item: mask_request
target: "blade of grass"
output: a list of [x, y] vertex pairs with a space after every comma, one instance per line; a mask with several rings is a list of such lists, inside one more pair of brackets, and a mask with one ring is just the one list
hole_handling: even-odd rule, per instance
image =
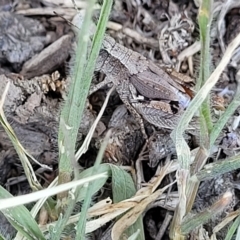
[[[113, 198], [113, 202], [116, 203], [126, 199], [128, 199], [132, 197], [136, 194], [136, 189], [133, 181], [130, 175], [124, 170], [114, 165], [110, 164], [110, 166], [112, 173], [112, 184]], [[137, 221], [124, 232], [126, 236], [130, 236], [134, 234], [136, 232], [138, 232], [138, 240], [143, 240], [145, 239], [144, 234], [144, 229], [143, 225], [142, 216], [140, 216]]]
[[[211, 27], [213, 9], [212, 8], [213, 4], [213, 0], [203, 0], [199, 9], [198, 20], [200, 32], [201, 52], [201, 58], [200, 67], [199, 78], [196, 85], [196, 91], [198, 91], [202, 85], [206, 82], [210, 75], [210, 61], [211, 57], [210, 52], [210, 25]], [[208, 131], [200, 131], [200, 137], [204, 146], [208, 146], [208, 141], [204, 142], [209, 138], [208, 134], [211, 130], [213, 126], [213, 125], [211, 117], [210, 104], [210, 99], [209, 95], [208, 95], [202, 104], [200, 111], [201, 112], [200, 117], [200, 118], [204, 118], [200, 122], [203, 126], [200, 128], [204, 129], [204, 125], [206, 125]]]
[[19, 141], [18, 141], [17, 137], [14, 132], [7, 120], [3, 111], [1, 109], [0, 112], [0, 121], [3, 127], [12, 143], [18, 155], [20, 160], [29, 184], [33, 191], [43, 189], [38, 181], [34, 171], [30, 162], [26, 155], [28, 155], [30, 156], [26, 151]]
[[[73, 68], [72, 81], [67, 99], [62, 110], [60, 119], [59, 130], [58, 142], [59, 148], [59, 184], [70, 181], [73, 169], [74, 155], [75, 151], [75, 147], [77, 135], [85, 105], [88, 92], [90, 86], [91, 78], [87, 79], [83, 79], [87, 58], [87, 53], [90, 34], [89, 29], [91, 25], [91, 19], [95, 2], [95, 0], [88, 0], [87, 5], [86, 12], [82, 26], [78, 36], [78, 41], [77, 46], [75, 63]], [[57, 196], [61, 199], [66, 197], [67, 193]]]
[[237, 87], [237, 89], [235, 95], [233, 99], [225, 111], [221, 116], [217, 122], [214, 126], [211, 132], [210, 137], [210, 147], [212, 147], [217, 138], [225, 125], [229, 119], [233, 114], [238, 107], [239, 107], [240, 103], [240, 82], [238, 82]]
[[[67, 203], [66, 201], [67, 206], [63, 216], [61, 213], [60, 216], [58, 220], [52, 227], [50, 230], [51, 240], [58, 240], [60, 239], [64, 229], [65, 228], [70, 217], [78, 200], [78, 194], [80, 190], [81, 192], [81, 188], [75, 188], [70, 192], [69, 197]], [[104, 182], [106, 181], [109, 175], [108, 176], [108, 172], [105, 172], [100, 174], [104, 174]], [[88, 177], [86, 177], [80, 180], [81, 181], [88, 179]], [[91, 176], [97, 176], [92, 174], [91, 174]], [[101, 168], [100, 170], [102, 170]], [[98, 173], [97, 175], [99, 175]], [[101, 183], [101, 180], [100, 181]], [[86, 184], [85, 185], [86, 187]]]
[[202, 212], [198, 213], [195, 215], [190, 217], [183, 221], [183, 223], [181, 226], [181, 228], [183, 235], [186, 235], [201, 225], [205, 223], [214, 216], [222, 212], [230, 202], [232, 199], [232, 195], [230, 192], [226, 192], [222, 197], [221, 199], [220, 199], [216, 202], [210, 207], [206, 209]]
[[238, 34], [236, 38], [230, 43], [221, 61], [217, 67], [203, 86], [198, 92], [191, 102], [189, 106], [181, 117], [180, 121], [177, 127], [171, 134], [171, 136], [174, 141], [176, 146], [176, 150], [178, 157], [178, 159], [182, 168], [189, 169], [190, 156], [190, 152], [187, 144], [183, 137], [183, 133], [187, 127], [194, 114], [200, 106], [206, 97], [209, 93], [211, 89], [216, 83], [217, 82], [219, 77], [226, 66], [230, 60], [232, 55], [234, 51], [240, 43], [240, 34]]
[[[46, 189], [35, 192], [32, 193], [19, 196], [5, 200], [0, 200], [0, 210], [3, 209], [28, 203], [38, 200], [44, 197], [47, 197], [52, 196], [62, 191], [64, 191], [77, 187], [77, 186], [86, 184], [91, 181], [95, 180], [99, 178], [107, 178], [108, 174], [106, 172], [96, 175], [91, 175], [90, 177], [75, 181], [74, 181], [60, 185], [50, 189]], [[3, 189], [0, 185], [0, 196], [3, 196], [2, 191], [4, 192], [4, 187]]]
[[108, 92], [106, 96], [105, 100], [98, 115], [93, 124], [88, 132], [88, 133], [81, 147], [77, 152], [75, 155], [75, 160], [78, 161], [81, 156], [87, 151], [93, 135], [97, 126], [97, 125], [101, 118], [106, 108], [110, 97], [112, 93], [115, 88], [116, 87], [112, 87]]
[[[52, 239], [58, 239], [67, 223], [70, 216], [71, 215], [76, 203], [85, 199], [87, 190], [86, 187], [82, 187], [79, 189], [75, 189], [77, 190], [73, 193], [75, 197], [71, 199], [69, 199], [67, 208], [65, 213], [63, 217], [59, 219], [56, 223], [53, 224], [54, 228], [52, 228]], [[105, 109], [108, 102], [110, 96], [114, 88], [111, 88], [109, 91], [102, 107], [87, 136], [81, 148], [82, 150], [83, 146], [86, 151], [87, 149], [97, 124], [99, 121]], [[94, 193], [98, 191], [105, 183], [107, 179], [107, 178], [103, 179], [99, 179], [95, 185], [94, 183], [94, 187], [93, 191]], [[88, 168], [80, 173], [78, 177], [80, 179], [84, 179], [92, 174], [92, 168]], [[107, 171], [108, 173], [108, 178], [110, 175], [110, 169], [108, 165], [101, 165], [99, 169], [98, 168], [99, 172]], [[80, 157], [84, 150], [82, 152], [81, 149], [79, 153], [79, 150], [75, 155], [75, 160], [76, 160]]]
[[135, 240], [139, 239], [140, 230], [139, 229], [129, 237], [128, 240]]
[[191, 102], [189, 106], [183, 114], [176, 129], [175, 128], [171, 134], [172, 139], [175, 143], [178, 159], [180, 166], [181, 170], [178, 170], [178, 175], [182, 177], [179, 179], [179, 183], [182, 189], [178, 207], [175, 212], [171, 227], [170, 233], [174, 239], [181, 239], [185, 237], [182, 235], [180, 227], [184, 216], [186, 212], [187, 203], [186, 192], [189, 177], [190, 161], [190, 150], [183, 136], [183, 133], [187, 127], [192, 118], [194, 114], [199, 108], [209, 93], [212, 88], [216, 83], [220, 75], [230, 60], [233, 53], [236, 48], [240, 42], [240, 34], [238, 34], [236, 38], [231, 42], [226, 51], [221, 61], [215, 70], [208, 79], [202, 87], [198, 92]]
[[212, 163], [205, 165], [204, 169], [196, 173], [197, 174], [191, 177], [197, 177], [198, 181], [205, 181], [205, 180], [213, 178], [223, 174], [229, 172], [236, 170], [240, 168], [240, 156], [238, 155], [236, 156], [235, 156], [221, 160], [218, 161], [214, 163]]
[[[87, 217], [87, 212], [90, 205], [92, 196], [94, 192], [94, 182], [88, 185], [88, 187], [85, 199], [83, 205], [81, 209], [81, 213], [77, 226], [76, 235], [76, 239], [85, 239], [85, 232]], [[101, 161], [107, 145], [111, 132], [112, 131], [108, 131], [106, 135], [103, 143], [98, 153], [96, 161], [92, 170], [92, 175], [97, 174], [98, 172]]]
[[[12, 143], [18, 155], [22, 165], [29, 184], [30, 186], [33, 190], [37, 190], [42, 189], [42, 188], [36, 177], [33, 169], [32, 166], [27, 157], [28, 156], [37, 163], [38, 163], [30, 154], [28, 154], [24, 148], [18, 140], [17, 137], [14, 132], [7, 120], [4, 113], [3, 108], [2, 109], [8, 90], [9, 90], [10, 82], [8, 82], [1, 97], [0, 106], [0, 122], [2, 126], [6, 132]], [[44, 166], [39, 163], [42, 167], [47, 167], [45, 166]]]
[[[240, 216], [238, 216], [235, 220], [234, 222], [229, 229], [226, 236], [224, 240], [230, 240], [235, 239], [233, 238], [233, 236], [234, 234], [239, 227], [240, 225]], [[240, 238], [234, 238], [237, 239], [238, 239]]]
[[[108, 164], [101, 164], [98, 170], [99, 173], [106, 172], [108, 173], [108, 177], [104, 179], [103, 178], [98, 180], [93, 186], [93, 192], [95, 193], [99, 191], [104, 185], [109, 177], [111, 177], [111, 170]], [[79, 202], [84, 200], [85, 199], [88, 187], [87, 186], [83, 186], [79, 191], [78, 196], [77, 194], [77, 199]], [[87, 177], [91, 176], [93, 169], [93, 167], [92, 167], [90, 168], [89, 168], [80, 173], [80, 176], [79, 174], [80, 179], [83, 179]]]
[[200, 34], [201, 50], [200, 69], [199, 74], [199, 78], [196, 84], [196, 91], [198, 91], [210, 76], [210, 58], [211, 60], [210, 51], [210, 28], [212, 20], [212, 15], [213, 11], [212, 8], [213, 4], [212, 0], [203, 0], [201, 3], [199, 10], [198, 17], [199, 30]]
[[5, 238], [4, 236], [3, 236], [1, 232], [0, 233], [0, 240], [6, 240], [10, 238], [8, 237]]
[[[90, 56], [86, 67], [86, 70], [84, 74], [84, 79], [91, 79], [94, 69], [96, 61], [100, 51], [106, 28], [107, 23], [112, 6], [113, 2], [112, 0], [105, 0], [102, 7], [100, 17], [97, 26], [96, 33], [94, 34]], [[86, 217], [87, 211], [90, 205], [91, 199], [93, 192], [93, 185], [95, 184], [90, 184], [90, 185], [87, 192], [86, 197], [81, 210], [81, 214], [77, 225], [76, 238], [79, 239], [85, 239]], [[106, 140], [105, 140], [99, 151], [93, 170], [92, 174], [97, 171], [97, 169], [101, 162], [101, 160], [107, 144]], [[106, 139], [108, 139], [110, 133], [108, 134], [107, 132]], [[88, 85], [88, 91], [90, 87], [90, 81]]]
[[[13, 208], [9, 208], [3, 209], [4, 206], [1, 204], [0, 206], [2, 207], [1, 211], [5, 216], [14, 228], [20, 232], [23, 236], [27, 237], [27, 239], [31, 240], [35, 240], [37, 239], [42, 240], [46, 240], [45, 239], [38, 225], [26, 207], [22, 205], [23, 206], [18, 206]], [[16, 202], [15, 197], [14, 197], [6, 190], [2, 187], [0, 185], [0, 194], [1, 202], [4, 203], [4, 201], [8, 203], [10, 199], [14, 199], [14, 202]], [[3, 200], [3, 199], [7, 199], [8, 200]]]

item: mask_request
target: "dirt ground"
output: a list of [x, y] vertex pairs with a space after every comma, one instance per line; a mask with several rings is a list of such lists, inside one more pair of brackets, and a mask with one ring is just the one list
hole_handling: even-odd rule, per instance
[[[0, 85], [1, 92], [9, 79], [12, 83], [3, 109], [20, 141], [27, 150], [42, 163], [53, 167], [54, 171], [47, 171], [34, 164], [34, 169], [42, 184], [47, 187], [56, 176], [58, 152], [57, 147], [57, 137], [59, 112], [66, 95], [67, 89], [70, 81], [71, 63], [75, 41], [74, 34], [69, 23], [76, 13], [71, 1], [26, 0], [0, 1]], [[197, 78], [200, 59], [199, 27], [197, 23], [198, 1], [192, 1], [116, 0], [111, 13], [107, 33], [115, 38], [117, 42], [143, 55], [162, 67], [167, 68], [172, 68], [191, 77], [193, 81], [191, 85], [195, 84]], [[79, 164], [85, 168], [92, 166], [103, 138], [107, 129], [111, 128], [113, 133], [104, 156], [104, 161], [119, 165], [136, 166], [139, 161], [143, 160], [143, 170], [141, 184], [148, 181], [155, 173], [157, 166], [168, 157], [172, 159], [176, 157], [175, 149], [168, 130], [159, 129], [146, 122], [145, 128], [149, 138], [149, 144], [145, 146], [145, 141], [137, 122], [122, 103], [116, 91], [111, 97], [106, 110], [97, 128], [87, 153], [80, 159]], [[234, 195], [228, 208], [204, 225], [203, 229], [211, 235], [215, 226], [229, 213], [239, 208], [239, 171], [234, 171], [201, 183], [194, 206], [194, 212], [199, 212], [209, 207], [228, 190]], [[221, 0], [215, 2], [214, 9], [214, 19], [211, 30], [211, 50], [212, 58], [211, 69], [215, 68], [221, 59], [226, 47], [240, 31], [240, 4]], [[20, 195], [30, 191], [16, 152], [7, 136], [1, 127], [0, 132], [0, 184], [10, 191], [13, 195]], [[212, 93], [213, 109], [213, 116], [217, 119], [226, 108], [233, 97], [239, 75], [239, 48], [223, 73]], [[208, 162], [215, 162], [221, 159], [239, 154], [240, 139], [239, 130], [239, 107], [223, 131]], [[160, 229], [167, 216], [172, 216], [177, 203], [164, 204], [159, 201], [149, 207], [144, 216], [145, 239], [168, 239], [169, 229], [166, 225], [164, 235], [160, 238]], [[79, 131], [78, 146], [82, 143], [88, 131], [100, 110], [109, 88], [106, 86], [90, 96]], [[190, 134], [186, 136], [192, 149], [198, 146], [198, 141]], [[100, 82], [104, 78], [103, 74], [95, 72], [92, 85]], [[105, 227], [94, 234], [92, 239], [103, 239]], [[217, 234], [217, 239], [225, 239], [227, 226]], [[1, 223], [2, 227], [11, 229], [6, 221]], [[95, 22], [99, 15], [99, 10], [95, 10], [94, 17]], [[177, 186], [173, 185], [171, 192], [177, 194]], [[166, 182], [171, 182], [175, 177], [174, 173]], [[84, 2], [77, 2], [80, 7], [84, 7]], [[193, 232], [189, 239], [195, 239]]]

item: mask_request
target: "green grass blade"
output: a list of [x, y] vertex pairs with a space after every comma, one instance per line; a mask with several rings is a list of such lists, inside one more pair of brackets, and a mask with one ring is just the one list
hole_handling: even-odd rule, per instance
[[[135, 195], [136, 191], [136, 189], [133, 181], [130, 175], [124, 170], [114, 165], [110, 164], [110, 167], [112, 171], [112, 184], [113, 198], [113, 202], [116, 203], [126, 199], [128, 199]], [[126, 235], [129, 236], [133, 235], [134, 233], [138, 232], [138, 236], [137, 239], [139, 240], [143, 240], [145, 239], [144, 234], [144, 229], [143, 224], [142, 217], [139, 217], [137, 221], [125, 231]]]
[[178, 159], [182, 168], [189, 169], [190, 159], [190, 152], [187, 144], [182, 135], [192, 118], [194, 114], [201, 105], [209, 93], [212, 88], [216, 83], [220, 76], [222, 72], [225, 68], [230, 60], [233, 53], [236, 48], [240, 43], [240, 34], [238, 34], [236, 38], [230, 44], [226, 50], [223, 57], [221, 61], [217, 67], [203, 86], [198, 92], [191, 102], [189, 106], [181, 117], [180, 121], [177, 127], [171, 134], [171, 136], [175, 142]]
[[[212, 12], [213, 0], [203, 0], [199, 9], [198, 20], [199, 28], [200, 32], [201, 52], [199, 75], [199, 77], [196, 86], [196, 91], [198, 91], [210, 76], [210, 61], [211, 57], [210, 52], [210, 28], [212, 20], [212, 16], [213, 10]], [[209, 145], [209, 136], [208, 134], [211, 130], [213, 126], [211, 114], [210, 97], [208, 95], [202, 104], [200, 110], [200, 116], [201, 120], [200, 122], [201, 126], [200, 137], [202, 145], [207, 148]], [[202, 130], [206, 128], [206, 130]]]
[[[20, 232], [23, 236], [27, 237], [27, 239], [32, 240], [45, 240], [45, 238], [42, 233], [38, 226], [38, 225], [33, 217], [26, 207], [22, 205], [23, 206], [19, 206], [12, 208], [8, 208], [0, 211], [2, 211], [2, 212], [14, 228]], [[9, 192], [2, 187], [0, 185], [0, 198], [2, 199], [9, 198], [13, 197]]]
[[133, 181], [130, 175], [124, 170], [119, 167], [112, 164], [109, 164], [112, 174], [112, 178], [113, 198], [113, 202], [116, 203], [117, 203], [123, 200], [128, 199], [135, 195], [136, 193], [136, 189]]
[[239, 107], [240, 103], [240, 83], [238, 83], [237, 88], [235, 95], [233, 99], [229, 105], [226, 110], [221, 116], [217, 122], [214, 126], [211, 132], [210, 137], [210, 147], [212, 147], [217, 138], [225, 125], [229, 119], [233, 114], [238, 107]]
[[[90, 208], [91, 199], [93, 195], [94, 191], [94, 187], [95, 183], [93, 182], [89, 184], [88, 187], [83, 205], [81, 209], [81, 213], [77, 226], [76, 235], [76, 239], [85, 239], [85, 233], [87, 217], [87, 213], [89, 206]], [[92, 169], [92, 173], [91, 175], [97, 174], [100, 166], [101, 161], [107, 145], [111, 132], [109, 130], [106, 135], [103, 143], [98, 153], [98, 155], [95, 163]]]
[[[91, 79], [95, 66], [96, 61], [101, 47], [105, 32], [108, 19], [110, 12], [112, 7], [113, 1], [109, 0], [104, 0], [99, 20], [97, 26], [96, 32], [93, 38], [91, 53], [90, 54], [84, 75], [83, 74], [84, 79]], [[87, 211], [90, 205], [92, 194], [93, 196], [94, 189], [93, 187], [94, 183], [89, 185], [88, 189], [84, 203], [82, 207], [81, 213], [77, 227], [76, 236], [77, 239], [85, 239], [86, 217]], [[97, 159], [92, 171], [92, 175], [93, 174], [97, 171], [101, 161], [104, 152], [106, 147], [106, 140], [103, 145], [101, 147], [99, 151]], [[86, 96], [87, 96], [90, 86], [90, 81], [87, 81], [86, 86], [87, 84], [87, 89]]]
[[212, 8], [213, 4], [212, 0], [203, 0], [199, 9], [198, 20], [200, 34], [201, 50], [200, 69], [199, 74], [199, 78], [196, 84], [196, 90], [197, 92], [206, 81], [209, 78], [210, 74], [210, 58], [211, 60], [210, 51], [210, 28], [212, 20], [212, 12], [213, 12]]
[[[233, 238], [233, 236], [234, 234], [239, 227], [240, 225], [240, 216], [238, 216], [233, 223], [229, 229], [226, 236], [224, 240], [230, 240], [235, 239]], [[237, 239], [238, 239], [240, 238], [234, 238]]]
[[214, 163], [212, 163], [205, 165], [204, 169], [203, 169], [197, 173], [196, 174], [198, 181], [203, 181], [222, 175], [222, 174], [236, 170], [240, 168], [240, 156], [238, 155], [236, 156], [231, 157], [221, 160], [220, 160]]
[[226, 192], [220, 199], [215, 202], [209, 207], [200, 212], [193, 215], [192, 213], [190, 216], [185, 217], [181, 225], [181, 228], [182, 234], [186, 236], [188, 234], [192, 231], [205, 223], [206, 223], [211, 219], [218, 215], [220, 213], [228, 206], [232, 199], [232, 195], [230, 192]]
[[[108, 20], [111, 10], [113, 4], [113, 0], [105, 0], [102, 7], [100, 17], [97, 25], [96, 32], [93, 37], [91, 53], [89, 58], [84, 76], [84, 78], [88, 79], [89, 77], [91, 80], [94, 70], [96, 61], [100, 51], [104, 37]], [[89, 84], [88, 91], [90, 86]]]
[[83, 79], [84, 71], [87, 61], [87, 52], [90, 35], [89, 29], [92, 23], [91, 19], [95, 2], [95, 0], [88, 0], [87, 5], [86, 12], [82, 26], [78, 36], [78, 40], [76, 54], [75, 63], [73, 68], [72, 81], [67, 99], [62, 110], [60, 120], [58, 141], [60, 161], [59, 162], [59, 183], [67, 182], [71, 180], [72, 169], [73, 163], [75, 159], [74, 157], [76, 140], [79, 127], [84, 109], [90, 85], [91, 78], [87, 79]]
[[[98, 181], [94, 181], [96, 182], [93, 184], [93, 194], [100, 190], [106, 182], [109, 176], [110, 178], [111, 176], [111, 172], [110, 168], [108, 164], [102, 164], [99, 166], [98, 173], [102, 173], [107, 172], [108, 174], [109, 175], [105, 178], [98, 179]], [[79, 191], [77, 198], [77, 201], [82, 201], [85, 199], [87, 190], [88, 188], [87, 186], [83, 186]], [[89, 168], [80, 173], [79, 176], [80, 179], [83, 179], [92, 175], [93, 167]]]
[[0, 232], [0, 240], [7, 240], [7, 238], [5, 238]]

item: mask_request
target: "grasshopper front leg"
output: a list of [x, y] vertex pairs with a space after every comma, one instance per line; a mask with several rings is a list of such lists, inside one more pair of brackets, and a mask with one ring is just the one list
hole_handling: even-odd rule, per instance
[[112, 83], [112, 81], [107, 75], [104, 80], [96, 85], [92, 86], [91, 87], [89, 91], [88, 97], [89, 96], [100, 89], [108, 84]]

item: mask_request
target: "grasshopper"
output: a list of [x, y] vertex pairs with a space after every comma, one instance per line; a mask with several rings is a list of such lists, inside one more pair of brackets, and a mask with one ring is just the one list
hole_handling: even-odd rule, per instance
[[94, 87], [94, 88], [90, 93], [94, 92], [106, 84], [110, 82], [116, 86], [116, 89], [121, 99], [128, 109], [134, 116], [140, 124], [142, 131], [146, 138], [146, 134], [144, 128], [143, 119], [156, 126], [162, 128], [174, 129], [175, 128], [182, 113], [191, 100], [191, 96], [187, 94], [184, 87], [175, 81], [172, 77], [159, 67], [152, 62], [140, 54], [129, 49], [117, 43], [114, 39], [106, 35], [96, 64], [96, 71], [103, 72], [106, 76], [105, 80]]
[[[106, 76], [105, 80], [93, 87], [90, 91], [89, 95], [96, 91], [105, 85], [111, 83], [115, 86], [120, 98], [139, 123], [145, 138], [147, 138], [144, 127], [143, 119], [156, 126], [162, 128], [174, 129], [176, 126], [182, 113], [189, 103], [192, 97], [187, 93], [182, 85], [178, 83], [166, 72], [149, 60], [140, 54], [125, 47], [118, 43], [110, 36], [107, 35], [103, 41], [102, 48], [96, 63], [95, 71], [103, 72]], [[73, 21], [73, 23], [78, 23], [78, 27], [81, 27], [82, 18], [84, 13], [79, 13]]]

